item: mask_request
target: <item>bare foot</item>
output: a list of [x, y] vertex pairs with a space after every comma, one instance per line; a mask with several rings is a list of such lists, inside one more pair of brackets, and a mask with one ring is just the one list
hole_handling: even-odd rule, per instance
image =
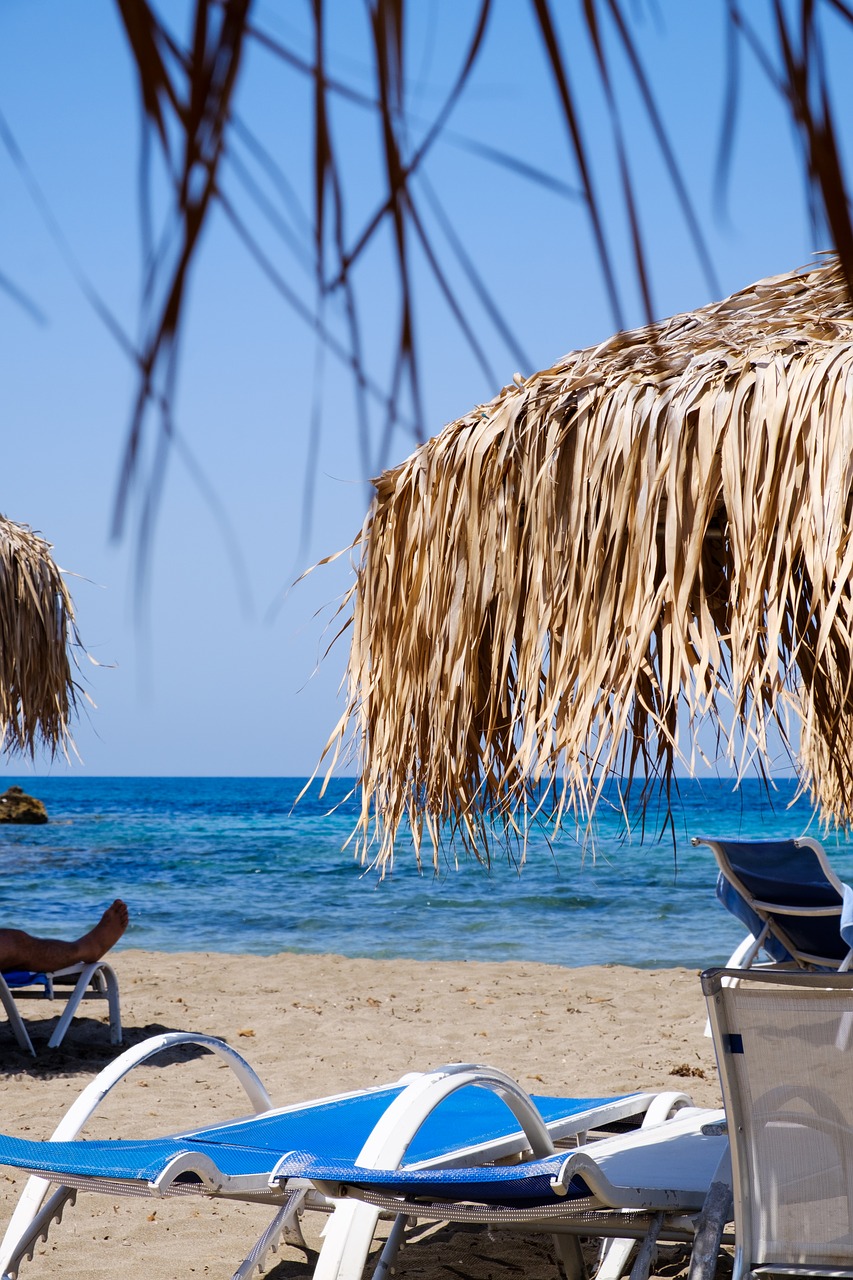
[[87, 963], [92, 963], [100, 959], [118, 940], [126, 930], [129, 920], [128, 906], [121, 900], [117, 899], [104, 913], [97, 925], [79, 940], [80, 959]]

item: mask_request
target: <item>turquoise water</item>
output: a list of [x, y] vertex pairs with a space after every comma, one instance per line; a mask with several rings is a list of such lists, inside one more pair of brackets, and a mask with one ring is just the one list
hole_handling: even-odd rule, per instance
[[[0, 920], [44, 934], [70, 935], [83, 930], [116, 895], [129, 901], [133, 921], [123, 945], [171, 951], [202, 950], [267, 954], [279, 951], [330, 952], [356, 957], [536, 960], [570, 966], [611, 962], [639, 966], [703, 966], [725, 960], [742, 935], [739, 927], [715, 901], [715, 868], [710, 850], [690, 847], [691, 834], [762, 838], [803, 834], [811, 816], [805, 802], [788, 809], [794, 784], [783, 782], [770, 797], [756, 780], [738, 790], [718, 782], [682, 782], [675, 808], [677, 839], [654, 840], [655, 812], [651, 812], [645, 841], [627, 840], [618, 816], [606, 813], [595, 825], [595, 857], [568, 834], [553, 843], [534, 835], [522, 873], [502, 859], [488, 871], [472, 862], [418, 875], [411, 852], [402, 843], [393, 874], [382, 880], [354, 863], [350, 852], [341, 850], [354, 822], [352, 801], [330, 815], [328, 798], [319, 802], [316, 788], [294, 809], [302, 779], [48, 778], [7, 778], [45, 801], [52, 822], [43, 827], [0, 827]], [[853, 878], [853, 846], [827, 841], [832, 861], [843, 879]], [[332, 801], [345, 797], [349, 783], [333, 783]]]

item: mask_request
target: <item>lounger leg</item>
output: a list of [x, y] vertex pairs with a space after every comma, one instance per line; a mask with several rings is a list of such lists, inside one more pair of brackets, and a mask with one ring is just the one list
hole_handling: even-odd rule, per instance
[[392, 1273], [393, 1265], [402, 1243], [408, 1219], [407, 1215], [401, 1214], [394, 1221], [379, 1259], [370, 1280], [386, 1280]]
[[[39, 1205], [44, 1195], [42, 1188], [49, 1185], [42, 1179], [31, 1178], [15, 1212], [25, 1206], [26, 1212], [21, 1217], [29, 1219], [22, 1233], [18, 1232], [14, 1214], [6, 1234], [0, 1254], [0, 1267], [2, 1271], [2, 1280], [16, 1280], [22, 1260], [32, 1257], [38, 1239], [46, 1240], [51, 1224], [60, 1222], [66, 1205], [69, 1201], [73, 1205], [76, 1198], [76, 1190], [61, 1185], [33, 1217], [30, 1203], [24, 1206], [24, 1199], [32, 1184], [39, 1183], [40, 1187], [32, 1189], [38, 1192]], [[10, 1239], [12, 1247], [7, 1250], [6, 1239]]]
[[657, 1239], [663, 1223], [663, 1213], [658, 1213], [653, 1217], [648, 1231], [641, 1244], [630, 1274], [630, 1280], [648, 1280], [657, 1249]]
[[586, 1280], [587, 1271], [579, 1238], [575, 1235], [555, 1235], [553, 1239], [557, 1256], [563, 1268], [567, 1280]]
[[231, 1280], [249, 1280], [255, 1270], [263, 1267], [266, 1254], [271, 1249], [275, 1251], [280, 1237], [287, 1229], [295, 1218], [307, 1192], [306, 1188], [290, 1193], [270, 1224], [261, 1235], [246, 1258], [233, 1274]]
[[18, 1010], [14, 997], [11, 993], [4, 979], [0, 976], [0, 998], [6, 1011], [10, 1025], [18, 1043], [21, 1048], [35, 1057], [35, 1051], [28, 1033]]
[[312, 1280], [362, 1280], [379, 1216], [379, 1211], [368, 1205], [354, 1201], [345, 1202], [337, 1204], [323, 1232], [323, 1243]]
[[604, 1242], [601, 1253], [601, 1259], [595, 1274], [595, 1280], [620, 1280], [626, 1272], [630, 1257], [636, 1246], [636, 1241], [632, 1239], [620, 1239], [614, 1238]]
[[712, 1181], [703, 1207], [698, 1219], [688, 1275], [688, 1280], [712, 1280], [716, 1270], [721, 1240], [726, 1223], [731, 1220], [733, 1209], [730, 1156], [726, 1155], [721, 1161]]
[[118, 1045], [122, 1043], [123, 1035], [121, 1019], [119, 990], [118, 981], [112, 966], [101, 964], [101, 976], [105, 978], [110, 1022], [110, 1040], [112, 1045]]
[[84, 967], [72, 992], [68, 999], [62, 1014], [48, 1042], [48, 1047], [55, 1048], [60, 1045], [92, 979], [93, 975], [98, 967], [97, 963], [92, 963]]

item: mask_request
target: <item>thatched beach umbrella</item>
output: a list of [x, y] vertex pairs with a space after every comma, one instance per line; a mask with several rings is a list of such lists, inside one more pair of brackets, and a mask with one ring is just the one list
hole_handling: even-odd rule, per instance
[[334, 754], [354, 733], [363, 788], [362, 834], [382, 861], [390, 856], [400, 821], [410, 817], [417, 841], [449, 822], [479, 848], [490, 814], [516, 815], [540, 799], [543, 782], [556, 779], [553, 817], [592, 815], [608, 776], [667, 784], [680, 766], [691, 770], [708, 741], [740, 778], [752, 766], [770, 770], [780, 738], [825, 817], [847, 825], [853, 820], [853, 707], [850, 684], [853, 649], [853, 312], [837, 262], [827, 257], [817, 265], [759, 283], [718, 304], [610, 339], [504, 388], [495, 399], [457, 421], [376, 482], [376, 496], [362, 531], [353, 603], [348, 707], [330, 746]]
[[32, 755], [39, 744], [55, 750], [66, 742], [76, 694], [68, 645], [77, 639], [71, 598], [60, 571], [52, 557], [50, 544], [27, 528], [0, 516], [0, 742], [7, 753], [21, 752]]

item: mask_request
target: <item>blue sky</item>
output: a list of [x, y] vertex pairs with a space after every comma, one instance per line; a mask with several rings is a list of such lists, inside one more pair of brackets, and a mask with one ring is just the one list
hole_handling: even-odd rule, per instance
[[[305, 477], [316, 359], [315, 340], [272, 289], [219, 213], [213, 215], [192, 280], [176, 402], [178, 432], [217, 499], [212, 505], [179, 457], [171, 459], [150, 561], [150, 587], [144, 608], [137, 608], [132, 533], [110, 539], [112, 508], [134, 383], [126, 358], [89, 305], [5, 149], [0, 145], [0, 269], [26, 292], [46, 318], [40, 324], [0, 292], [0, 348], [5, 480], [0, 511], [43, 532], [70, 578], [84, 644], [99, 667], [84, 661], [83, 677], [96, 709], [85, 709], [74, 733], [81, 758], [70, 769], [91, 774], [282, 775], [310, 773], [340, 713], [345, 643], [322, 660], [330, 617], [350, 579], [347, 557], [292, 587], [304, 567], [347, 545], [363, 520], [369, 492], [355, 437], [355, 411], [349, 378], [330, 356], [322, 364], [322, 418], [310, 538], [303, 538]], [[6, 0], [0, 11], [0, 108], [81, 269], [130, 334], [135, 333], [140, 278], [137, 180], [139, 131], [134, 75], [113, 6], [45, 0]], [[824, 243], [810, 229], [792, 133], [773, 91], [747, 62], [725, 214], [715, 200], [714, 176], [724, 89], [722, 5], [663, 4], [632, 7], [655, 92], [705, 232], [722, 294], [801, 264]], [[607, 336], [614, 329], [583, 209], [449, 142], [437, 144], [426, 167], [431, 184], [535, 368]], [[450, 128], [455, 135], [499, 147], [575, 185], [576, 179], [541, 46], [525, 5], [499, 0], [483, 56]], [[616, 77], [650, 258], [655, 309], [660, 316], [705, 304], [715, 294], [694, 253], [625, 65], [616, 60]], [[430, 434], [508, 381], [519, 364], [459, 282], [497, 381], [487, 377], [467, 349], [422, 260], [415, 254], [417, 321]], [[310, 107], [306, 83], [257, 47], [250, 47], [238, 89], [237, 109], [289, 174], [306, 209], [310, 207]], [[630, 247], [607, 137], [605, 107], [572, 5], [563, 5], [561, 35], [588, 111], [584, 119], [630, 325], [643, 319], [631, 277]], [[458, 5], [415, 6], [410, 46], [414, 116], [429, 117], [456, 71], [448, 54], [467, 32]], [[370, 361], [378, 379], [387, 378], [397, 305], [386, 239], [372, 249], [358, 271]], [[379, 169], [376, 131], [366, 112], [342, 105], [332, 124], [344, 154], [352, 231], [373, 206]], [[367, 52], [362, 6], [337, 0], [329, 61], [339, 77], [364, 87]], [[256, 3], [258, 24], [309, 55], [307, 6]], [[312, 282], [256, 215], [247, 211], [257, 235], [310, 303]], [[412, 440], [399, 431], [385, 460], [392, 464], [411, 450]], [[761, 25], [766, 6], [758, 2], [749, 11]], [[40, 759], [39, 772], [68, 767]]]

